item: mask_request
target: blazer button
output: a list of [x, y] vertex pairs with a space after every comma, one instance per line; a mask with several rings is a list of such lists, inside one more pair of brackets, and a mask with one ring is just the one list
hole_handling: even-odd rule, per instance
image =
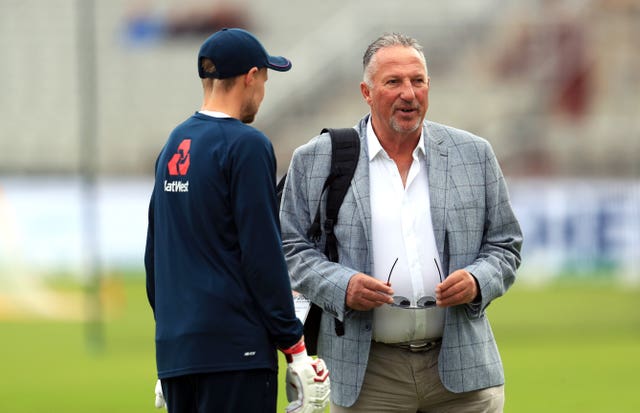
[[370, 323], [366, 323], [364, 327], [365, 331], [371, 331], [372, 327]]

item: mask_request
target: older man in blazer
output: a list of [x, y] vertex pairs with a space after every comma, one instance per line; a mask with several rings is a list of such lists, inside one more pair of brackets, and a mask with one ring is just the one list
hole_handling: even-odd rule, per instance
[[[430, 80], [422, 48], [414, 39], [395, 33], [381, 36], [369, 46], [364, 56], [364, 78], [360, 89], [371, 110], [355, 127], [362, 141], [358, 164], [334, 228], [338, 243], [339, 263], [330, 262], [322, 252], [324, 237], [316, 244], [307, 234], [319, 203], [324, 202], [323, 185], [330, 169], [331, 143], [328, 134], [322, 134], [296, 150], [291, 161], [282, 200], [281, 217], [283, 245], [294, 288], [323, 309], [318, 348], [331, 373], [331, 412], [500, 412], [504, 403], [504, 375], [501, 361], [485, 310], [490, 303], [505, 293], [512, 284], [520, 261], [522, 234], [511, 207], [504, 178], [489, 142], [470, 133], [425, 120]], [[334, 328], [335, 322], [343, 323], [344, 331]]]

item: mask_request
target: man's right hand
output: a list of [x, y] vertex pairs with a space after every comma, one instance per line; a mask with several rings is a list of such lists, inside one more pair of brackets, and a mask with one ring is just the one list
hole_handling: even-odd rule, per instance
[[351, 277], [347, 287], [346, 298], [346, 305], [354, 310], [365, 311], [379, 307], [384, 304], [393, 304], [393, 289], [387, 284], [368, 275], [361, 273], [357, 273]]

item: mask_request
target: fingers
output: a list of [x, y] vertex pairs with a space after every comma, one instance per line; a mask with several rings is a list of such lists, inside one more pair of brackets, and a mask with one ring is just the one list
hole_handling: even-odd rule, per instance
[[346, 301], [347, 306], [355, 310], [364, 311], [378, 307], [384, 304], [389, 304], [393, 303], [392, 295], [394, 290], [386, 284], [372, 277], [361, 273], [353, 275], [350, 280], [347, 288]]
[[468, 303], [474, 300], [478, 293], [478, 289], [475, 278], [466, 270], [457, 270], [449, 275], [445, 280], [436, 287], [436, 295], [437, 305], [441, 307], [446, 307], [464, 304]]
[[[347, 288], [346, 301], [347, 306], [355, 310], [364, 311], [373, 309], [385, 304], [393, 304], [393, 289], [385, 283], [363, 273], [357, 273], [350, 280]], [[452, 273], [441, 283], [436, 288], [436, 297], [437, 305], [441, 307], [447, 307], [469, 303], [475, 299], [479, 292], [476, 280], [471, 273], [465, 270], [457, 270]]]

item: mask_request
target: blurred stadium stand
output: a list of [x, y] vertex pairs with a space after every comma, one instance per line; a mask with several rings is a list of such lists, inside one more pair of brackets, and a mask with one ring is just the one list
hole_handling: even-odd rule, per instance
[[202, 92], [196, 69], [197, 50], [206, 37], [223, 26], [240, 26], [255, 32], [270, 52], [290, 57], [294, 68], [287, 74], [272, 72], [255, 126], [265, 131], [274, 143], [280, 175], [286, 171], [292, 151], [326, 127], [350, 127], [369, 110], [360, 95], [361, 59], [366, 46], [383, 32], [398, 31], [416, 37], [425, 48], [431, 81], [429, 119], [474, 132], [491, 141], [509, 182], [510, 194], [525, 235], [520, 280], [538, 284], [557, 277], [590, 278], [640, 285], [640, 4], [639, 0], [453, 0], [428, 2], [413, 0], [324, 0], [320, 2], [273, 0], [0, 0], [0, 240], [0, 307], [56, 314], [44, 278], [74, 275], [85, 281], [87, 334], [91, 348], [103, 345], [101, 294], [109, 289], [108, 277], [141, 274], [154, 161], [170, 130], [201, 106]]
[[442, 2], [360, 0], [315, 2], [280, 0], [0, 0], [0, 183], [0, 273], [0, 291], [27, 291], [31, 277], [71, 273], [90, 280], [88, 290], [96, 292], [101, 272], [125, 267], [140, 271], [146, 231], [146, 215], [154, 161], [170, 130], [201, 106], [202, 92], [196, 69], [196, 52], [206, 36], [224, 26], [242, 26], [256, 33], [270, 52], [288, 56], [294, 63], [290, 73], [270, 73], [266, 96], [255, 123], [274, 141], [280, 175], [286, 171], [292, 151], [326, 127], [351, 126], [369, 110], [358, 90], [362, 75], [361, 58], [367, 45], [383, 32], [399, 31], [417, 38], [425, 48], [431, 80], [429, 119], [475, 132], [492, 143], [509, 182], [510, 194], [525, 233], [523, 268], [519, 271], [523, 279], [538, 283], [559, 275], [609, 277], [640, 285], [640, 7], [638, 0], [483, 0], [449, 0]]
[[[315, 135], [323, 127], [351, 126], [368, 110], [359, 93], [362, 54], [367, 44], [384, 31], [400, 31], [417, 38], [424, 45], [432, 81], [429, 119], [470, 130], [488, 139], [493, 144], [508, 176], [640, 176], [640, 2], [629, 0], [556, 1], [450, 0], [443, 2], [393, 1], [352, 1], [294, 2], [281, 0], [191, 1], [95, 1], [95, 26], [97, 70], [96, 107], [97, 171], [102, 175], [151, 175], [156, 155], [170, 130], [201, 105], [201, 89], [196, 74], [195, 54], [203, 39], [221, 25], [240, 25], [256, 33], [270, 51], [290, 57], [295, 67], [289, 74], [273, 73], [267, 85], [267, 95], [255, 124], [273, 139], [281, 173], [286, 169], [292, 150]], [[80, 98], [77, 16], [78, 0], [0, 0], [0, 77], [4, 87], [0, 99], [0, 174], [77, 174], [81, 163]]]

